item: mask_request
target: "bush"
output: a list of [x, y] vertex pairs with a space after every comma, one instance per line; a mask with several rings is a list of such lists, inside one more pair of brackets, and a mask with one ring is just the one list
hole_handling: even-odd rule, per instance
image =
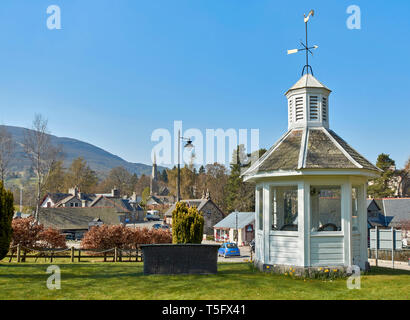
[[174, 210], [172, 214], [172, 235], [173, 243], [195, 243], [200, 244], [202, 241], [203, 235], [204, 219], [201, 213], [199, 213], [196, 207], [188, 207], [187, 203], [181, 202], [177, 202]]
[[44, 229], [44, 225], [36, 223], [34, 217], [27, 218], [20, 218], [12, 220], [12, 230], [13, 228], [12, 242], [11, 242], [13, 246], [20, 244], [20, 246], [32, 249], [53, 248], [59, 248], [63, 249], [67, 247], [66, 246], [65, 236], [61, 234], [58, 230], [51, 228]]
[[7, 254], [9, 250], [10, 244], [12, 237], [12, 220], [14, 212], [13, 199], [13, 194], [9, 191], [5, 190], [1, 181], [0, 183], [0, 260], [2, 260]]
[[172, 235], [168, 230], [158, 229], [159, 230], [146, 228], [140, 229], [141, 228], [134, 229], [123, 226], [113, 226], [103, 225], [91, 228], [84, 236], [81, 243], [81, 248], [86, 249], [92, 249], [107, 250], [116, 247], [120, 249], [135, 249], [138, 245], [143, 244], [166, 243], [172, 243]]

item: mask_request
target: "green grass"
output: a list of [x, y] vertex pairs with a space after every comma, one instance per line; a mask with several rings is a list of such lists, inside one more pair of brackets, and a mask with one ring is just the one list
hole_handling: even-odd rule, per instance
[[128, 262], [118, 263], [84, 262], [71, 264], [66, 261], [57, 263], [61, 269], [61, 290], [47, 290], [46, 281], [49, 276], [46, 272], [49, 263], [9, 263], [3, 260], [0, 264], [0, 299], [156, 299], [214, 299], [218, 300], [229, 299], [239, 300], [258, 299], [410, 299], [410, 272], [383, 268], [372, 268], [371, 272], [361, 277], [361, 290], [349, 290], [346, 286], [346, 280], [341, 279], [330, 281], [294, 279], [283, 275], [266, 274], [255, 270], [249, 263], [222, 263], [218, 265], [218, 275], [189, 275], [169, 276], [157, 275], [143, 276], [143, 263]]

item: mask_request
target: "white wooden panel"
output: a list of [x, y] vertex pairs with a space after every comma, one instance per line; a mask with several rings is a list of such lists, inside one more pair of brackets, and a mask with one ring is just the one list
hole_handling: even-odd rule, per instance
[[352, 237], [352, 242], [353, 262], [354, 265], [361, 265], [361, 254], [360, 250], [361, 244], [361, 239], [360, 234], [354, 234]]
[[322, 265], [326, 266], [337, 265], [342, 265], [344, 262], [344, 240], [343, 236], [339, 237], [325, 237], [319, 236], [317, 237], [311, 237], [311, 254], [310, 252], [311, 265], [316, 266]]
[[286, 236], [284, 235], [279, 236], [275, 235], [270, 235], [270, 254], [269, 256], [271, 264], [298, 265], [302, 253], [301, 249], [301, 243], [298, 237], [298, 233]]

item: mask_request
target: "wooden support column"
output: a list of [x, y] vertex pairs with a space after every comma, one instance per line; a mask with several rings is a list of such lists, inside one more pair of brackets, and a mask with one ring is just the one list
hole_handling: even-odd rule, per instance
[[368, 260], [368, 244], [367, 211], [366, 201], [367, 193], [367, 186], [364, 182], [358, 189], [358, 217], [359, 221], [360, 241], [360, 267], [363, 271], [366, 267], [366, 263]]
[[300, 258], [299, 265], [305, 267], [310, 265], [310, 202], [310, 184], [302, 181], [298, 183], [298, 232], [300, 247], [299, 246], [300, 254]]
[[270, 220], [271, 214], [271, 209], [270, 192], [270, 188], [268, 184], [264, 184], [263, 187], [263, 234], [264, 250], [264, 254], [263, 263], [268, 264], [270, 263], [270, 238], [271, 218]]
[[344, 266], [352, 266], [352, 232], [351, 228], [352, 214], [352, 185], [350, 180], [342, 184], [341, 193], [341, 207], [342, 229], [344, 237]]

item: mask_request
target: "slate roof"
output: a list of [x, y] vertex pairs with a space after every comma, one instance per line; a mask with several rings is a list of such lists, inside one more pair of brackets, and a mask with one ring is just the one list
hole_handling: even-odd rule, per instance
[[386, 198], [382, 199], [367, 199], [367, 205], [368, 213], [372, 213], [372, 216], [368, 216], [368, 221], [372, 227], [376, 226], [387, 227], [395, 227], [399, 225], [402, 221], [410, 221], [410, 198]]
[[214, 226], [214, 228], [236, 229], [236, 226], [240, 229], [241, 229], [252, 223], [254, 223], [255, 219], [255, 212], [238, 212], [238, 224], [236, 225], [236, 214], [234, 211]]
[[[187, 203], [189, 207], [193, 207], [193, 206], [197, 207], [198, 211], [200, 211], [208, 201], [212, 201], [209, 199], [190, 199], [186, 200], [181, 200], [181, 202], [183, 202]], [[172, 216], [172, 213], [175, 208], [176, 204], [175, 203], [166, 211], [165, 215], [168, 216]]]
[[383, 199], [384, 214], [386, 218], [386, 220], [390, 226], [394, 226], [398, 224], [403, 221], [410, 221], [410, 198], [392, 198], [390, 199]]
[[259, 161], [245, 172], [244, 176], [251, 176], [259, 173], [283, 170], [324, 169], [365, 169], [377, 172], [382, 171], [372, 164], [350, 146], [334, 132], [324, 127], [318, 128], [297, 128], [289, 131], [273, 145], [273, 147], [262, 156]]
[[100, 218], [104, 224], [113, 225], [117, 225], [121, 223], [121, 217], [125, 216], [115, 208], [92, 208], [88, 207], [82, 208], [70, 208], [63, 207], [59, 208], [41, 208], [39, 212], [39, 222], [42, 223], [46, 227], [52, 227], [61, 230], [68, 230], [72, 229], [77, 230], [83, 230], [88, 229], [90, 223], [96, 218]]

